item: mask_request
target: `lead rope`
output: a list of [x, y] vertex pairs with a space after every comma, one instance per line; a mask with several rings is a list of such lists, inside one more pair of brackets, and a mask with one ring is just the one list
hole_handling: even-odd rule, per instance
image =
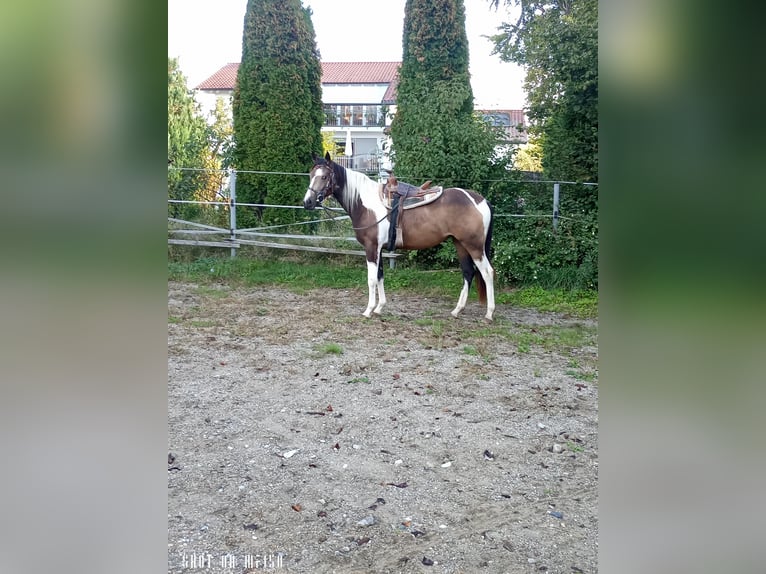
[[[352, 227], [353, 230], [362, 230], [370, 228], [377, 225], [389, 217], [390, 209], [389, 212], [381, 218], [372, 224], [362, 227]], [[332, 215], [332, 213], [329, 208], [327, 208], [323, 203], [320, 204], [323, 209], [328, 215], [330, 219], [335, 222], [340, 221], [336, 217]]]

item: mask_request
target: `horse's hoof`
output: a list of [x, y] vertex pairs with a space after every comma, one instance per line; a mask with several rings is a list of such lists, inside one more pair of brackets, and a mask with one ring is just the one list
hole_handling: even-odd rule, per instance
[[364, 317], [369, 319], [371, 316], [371, 312], [367, 311], [366, 310], [363, 314]]
[[457, 318], [460, 312], [460, 310], [453, 310], [451, 313], [452, 316], [456, 318]]

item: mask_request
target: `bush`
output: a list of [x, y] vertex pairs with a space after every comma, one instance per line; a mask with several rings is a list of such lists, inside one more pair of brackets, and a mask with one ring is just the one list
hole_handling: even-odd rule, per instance
[[498, 277], [507, 282], [525, 285], [537, 285], [547, 288], [580, 289], [595, 289], [598, 285], [598, 270], [597, 265], [598, 255], [597, 224], [593, 221], [576, 221], [566, 220], [560, 221], [558, 229], [555, 233], [549, 219], [516, 219], [507, 226], [505, 240], [494, 242], [494, 252], [493, 263]]
[[[492, 188], [490, 195], [496, 214], [493, 239], [493, 265], [499, 279], [508, 283], [564, 289], [598, 289], [598, 226], [596, 204], [597, 188], [582, 186], [561, 186], [560, 218], [557, 230], [553, 230], [551, 215], [552, 207], [552, 183], [534, 184], [518, 182], [504, 182]], [[506, 217], [509, 215], [524, 215], [528, 217]]]

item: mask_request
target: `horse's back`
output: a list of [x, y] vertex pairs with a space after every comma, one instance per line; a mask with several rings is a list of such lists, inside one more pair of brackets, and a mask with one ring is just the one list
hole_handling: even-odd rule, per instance
[[486, 200], [482, 195], [475, 191], [471, 189], [467, 189], [455, 187], [452, 187], [444, 189], [445, 194], [450, 194], [448, 195], [453, 196], [459, 201], [465, 198], [469, 198], [473, 204], [477, 205]]

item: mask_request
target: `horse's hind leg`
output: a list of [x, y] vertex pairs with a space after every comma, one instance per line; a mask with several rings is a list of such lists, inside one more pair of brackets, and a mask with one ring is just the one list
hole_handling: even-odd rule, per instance
[[485, 318], [490, 321], [493, 319], [493, 313], [495, 309], [494, 286], [494, 270], [485, 252], [480, 259], [474, 260], [474, 262], [482, 277], [485, 282], [487, 310]]
[[463, 279], [463, 286], [456, 308], [450, 313], [455, 317], [465, 308], [470, 288], [475, 272], [474, 262], [472, 258], [465, 248], [457, 240], [453, 240], [455, 245], [461, 267]]

